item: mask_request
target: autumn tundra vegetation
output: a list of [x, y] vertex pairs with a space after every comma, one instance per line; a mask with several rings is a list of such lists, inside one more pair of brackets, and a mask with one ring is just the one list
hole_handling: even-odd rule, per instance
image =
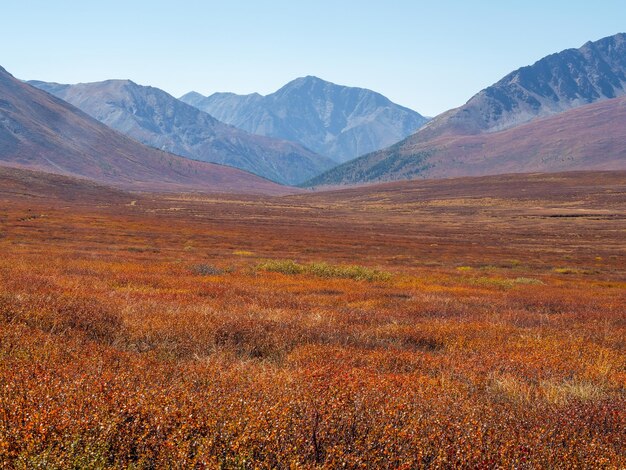
[[6, 468], [626, 468], [626, 252], [626, 172], [507, 176], [396, 183], [345, 190], [275, 196], [125, 193], [78, 180], [14, 170], [0, 170], [0, 462]]

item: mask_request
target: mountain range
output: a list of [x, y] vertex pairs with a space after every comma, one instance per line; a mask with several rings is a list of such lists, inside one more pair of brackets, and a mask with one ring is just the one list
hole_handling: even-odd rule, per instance
[[89, 179], [114, 186], [134, 190], [168, 191], [239, 192], [275, 194], [290, 192], [286, 188], [261, 177], [230, 167], [191, 160], [148, 147], [108, 127], [66, 102], [15, 78], [0, 66], [0, 165], [37, 170]]
[[274, 93], [264, 96], [259, 94], [241, 95], [230, 93], [216, 93], [206, 97], [196, 92], [190, 92], [179, 99], [204, 111], [219, 120], [252, 133], [296, 142], [322, 155], [328, 156], [338, 162], [344, 162], [365, 154], [388, 146], [411, 134], [428, 121], [416, 112], [392, 102], [381, 94], [362, 88], [340, 86], [312, 76], [307, 76], [291, 81]]
[[331, 159], [318, 155], [296, 143], [251, 134], [232, 126], [222, 123], [208, 114], [180, 101], [158, 88], [139, 85], [129, 80], [108, 80], [102, 82], [71, 85], [33, 81], [29, 83], [70, 103], [106, 125], [146, 145], [196, 160], [224, 164], [245, 170], [283, 184], [296, 184], [315, 176], [335, 165]]
[[[622, 33], [544, 57], [532, 65], [518, 69], [472, 97], [465, 105], [441, 114], [422, 126], [426, 119], [372, 91], [335, 85], [310, 76], [294, 80], [269, 96], [219, 93], [207, 97], [191, 92], [178, 100], [164, 91], [123, 80], [73, 85], [40, 82], [22, 83], [0, 67], [0, 165], [26, 168], [77, 176], [128, 189], [162, 191], [239, 192], [281, 194], [292, 191], [270, 181], [314, 187], [358, 184], [406, 179], [486, 175], [504, 173], [626, 169], [626, 34]], [[386, 139], [397, 143], [338, 165], [324, 153], [338, 160], [354, 157], [363, 149], [380, 146]], [[417, 131], [402, 140], [397, 139], [419, 127]]]
[[626, 34], [622, 33], [583, 45], [580, 49], [569, 49], [546, 57], [530, 66], [520, 68], [478, 93], [462, 106], [439, 115], [411, 136], [389, 148], [366, 155], [331, 170], [311, 180], [308, 185], [354, 184], [421, 177], [426, 178], [531, 171], [564, 171], [572, 169], [626, 169], [624, 100], [619, 97], [626, 95]]
[[537, 119], [522, 125], [496, 132], [467, 135], [447, 135], [435, 138], [423, 143], [418, 141], [405, 141], [385, 150], [371, 154], [340, 166], [309, 181], [306, 186], [326, 186], [420, 178], [445, 178], [463, 176], [477, 176], [516, 173], [626, 169], [626, 97], [620, 97], [569, 110], [549, 117]]

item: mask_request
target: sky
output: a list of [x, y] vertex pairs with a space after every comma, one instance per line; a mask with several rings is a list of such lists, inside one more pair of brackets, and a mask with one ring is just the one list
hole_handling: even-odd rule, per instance
[[171, 1], [115, 0], [99, 1], [1, 0], [0, 65], [18, 78], [71, 83], [98, 81], [113, 78], [123, 78], [162, 89], [177, 97], [191, 90], [207, 95], [219, 91], [269, 94], [299, 76], [314, 75], [337, 84], [367, 88], [381, 93], [394, 101], [430, 117], [466, 102], [472, 95], [514, 70], [553, 53], [626, 30], [626, 1], [622, 0], [541, 0], [497, 2], [493, 0], [385, 1], [322, 0], [310, 1], [287, 0]]

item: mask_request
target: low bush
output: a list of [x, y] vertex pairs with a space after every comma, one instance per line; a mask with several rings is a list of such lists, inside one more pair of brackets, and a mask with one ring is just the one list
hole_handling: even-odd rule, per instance
[[263, 262], [257, 265], [257, 270], [271, 272], [275, 272], [288, 275], [299, 274], [304, 273], [304, 266], [295, 262], [291, 260], [268, 260], [270, 261]]
[[225, 270], [212, 265], [206, 264], [196, 264], [191, 269], [194, 274], [203, 276], [220, 275], [225, 273]]

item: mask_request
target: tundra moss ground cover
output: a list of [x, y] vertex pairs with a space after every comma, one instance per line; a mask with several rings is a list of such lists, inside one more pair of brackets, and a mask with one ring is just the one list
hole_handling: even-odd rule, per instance
[[[552, 183], [526, 200], [511, 186], [473, 189], [464, 184], [428, 199], [404, 185], [383, 194], [354, 192], [272, 199], [223, 197], [137, 196], [89, 203], [0, 193], [0, 460], [6, 468], [270, 468], [283, 467], [368, 468], [491, 467], [621, 468], [625, 466], [626, 398], [624, 228], [624, 191], [586, 179], [586, 198], [551, 193]], [[497, 200], [469, 197], [479, 189]]]

